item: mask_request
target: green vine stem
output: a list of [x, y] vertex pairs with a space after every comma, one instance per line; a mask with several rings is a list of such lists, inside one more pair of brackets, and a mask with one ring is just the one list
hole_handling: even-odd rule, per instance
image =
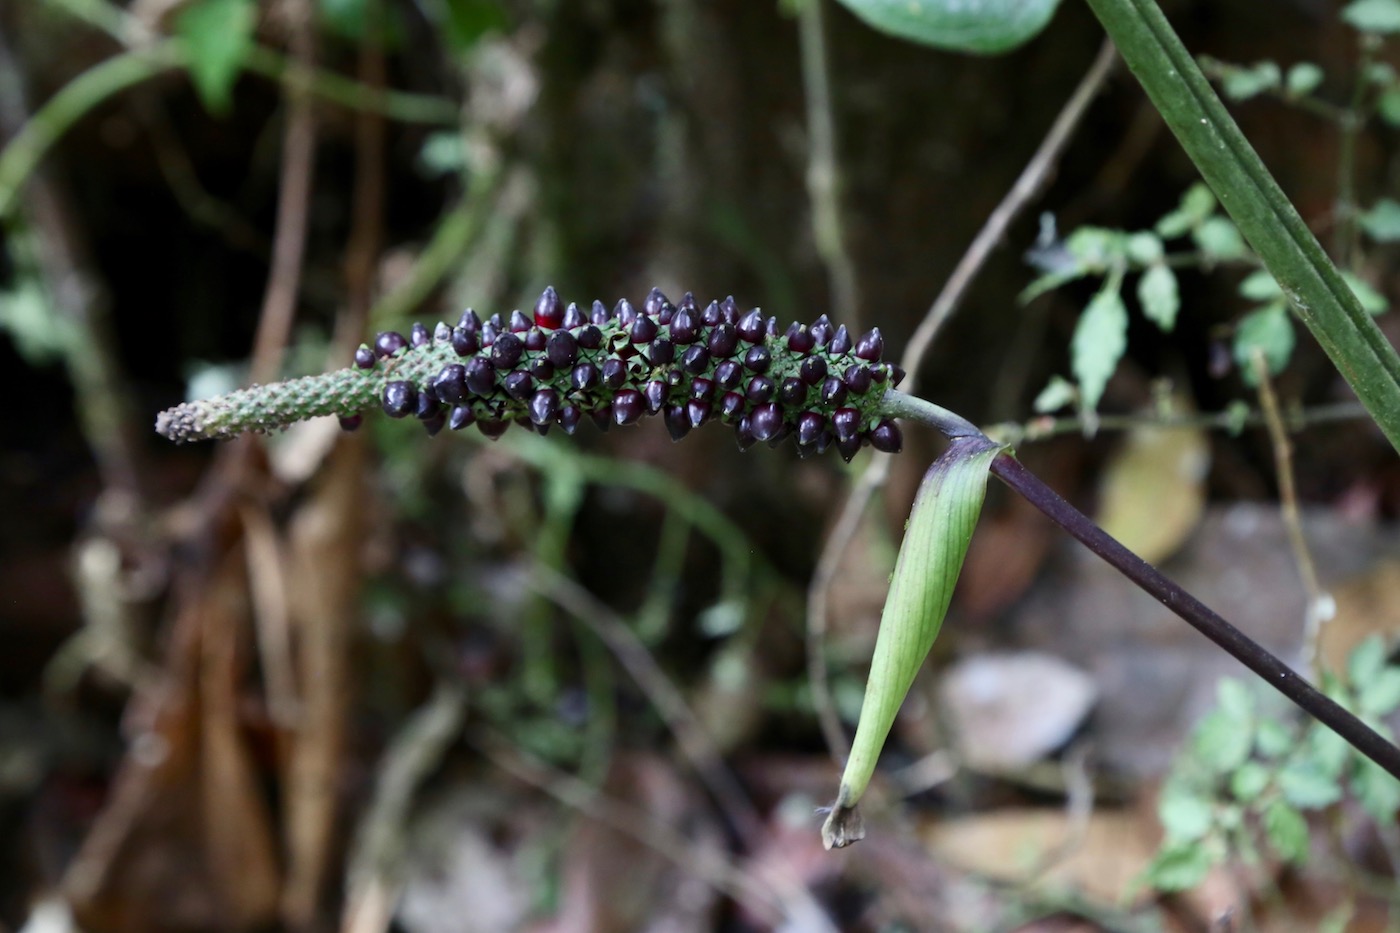
[[1235, 223], [1290, 299], [1295, 310], [1396, 449], [1400, 451], [1400, 358], [1359, 302], [1241, 132], [1154, 0], [1087, 0], [1131, 70]]

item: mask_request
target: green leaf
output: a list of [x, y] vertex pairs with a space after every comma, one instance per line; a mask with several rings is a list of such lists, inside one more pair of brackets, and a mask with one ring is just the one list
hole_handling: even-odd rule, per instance
[[1362, 713], [1371, 716], [1379, 717], [1387, 715], [1400, 707], [1400, 668], [1390, 667], [1365, 684], [1357, 685], [1358, 697], [1358, 705]]
[[1202, 221], [1193, 232], [1193, 238], [1199, 248], [1213, 260], [1225, 260], [1239, 258], [1247, 254], [1247, 248], [1243, 239], [1233, 222], [1222, 216], [1211, 216]]
[[1296, 739], [1295, 732], [1275, 719], [1263, 719], [1258, 726], [1255, 745], [1258, 754], [1267, 759], [1279, 758], [1293, 749]]
[[1214, 212], [1217, 202], [1213, 193], [1203, 182], [1196, 182], [1185, 192], [1177, 208], [1160, 219], [1153, 229], [1161, 236], [1168, 239], [1184, 235], [1193, 229]]
[[1258, 762], [1247, 761], [1231, 774], [1230, 783], [1231, 794], [1240, 802], [1247, 803], [1254, 801], [1269, 785], [1271, 773], [1269, 769]]
[[1304, 744], [1306, 759], [1323, 774], [1334, 780], [1340, 780], [1343, 770], [1353, 754], [1350, 745], [1333, 731], [1320, 725], [1314, 725], [1308, 732]]
[[1281, 86], [1282, 78], [1280, 68], [1274, 61], [1263, 61], [1249, 67], [1233, 67], [1226, 72], [1222, 81], [1222, 89], [1227, 97], [1234, 100], [1244, 100]]
[[1246, 383], [1254, 386], [1257, 382], [1252, 355], [1256, 349], [1262, 352], [1270, 375], [1276, 374], [1285, 368], [1295, 345], [1296, 336], [1291, 318], [1285, 306], [1280, 302], [1265, 307], [1248, 315], [1242, 319], [1236, 331], [1233, 350], [1235, 360]]
[[1356, 0], [1342, 10], [1341, 19], [1362, 32], [1385, 34], [1400, 32], [1400, 0]]
[[1248, 687], [1238, 679], [1231, 677], [1223, 677], [1218, 681], [1216, 689], [1217, 697], [1217, 706], [1221, 713], [1227, 716], [1242, 729], [1250, 730], [1255, 710], [1255, 697]]
[[1388, 198], [1381, 198], [1369, 209], [1361, 213], [1358, 219], [1363, 230], [1372, 240], [1382, 243], [1394, 242], [1400, 239], [1400, 203]]
[[1139, 265], [1146, 266], [1157, 263], [1164, 257], [1164, 246], [1161, 238], [1154, 233], [1144, 231], [1130, 234], [1125, 243], [1124, 252], [1131, 261]]
[[1164, 790], [1158, 804], [1158, 814], [1168, 840], [1174, 844], [1194, 841], [1204, 838], [1210, 831], [1214, 823], [1214, 802], [1206, 797], [1168, 785]]
[[1239, 286], [1238, 291], [1241, 296], [1252, 301], [1269, 301], [1282, 296], [1282, 291], [1274, 277], [1266, 270], [1257, 270], [1245, 278]]
[[1321, 84], [1324, 78], [1324, 71], [1317, 65], [1310, 62], [1299, 62], [1290, 67], [1287, 73], [1285, 82], [1288, 93], [1293, 96], [1301, 96], [1309, 94]]
[[1127, 241], [1122, 231], [1085, 225], [1074, 230], [1065, 240], [1065, 248], [1077, 260], [1080, 267], [1088, 271], [1102, 272], [1125, 257]]
[[205, 107], [213, 114], [226, 114], [231, 103], [232, 88], [252, 43], [257, 11], [254, 0], [198, 0], [180, 14], [176, 21], [176, 34], [183, 39], [188, 48], [188, 67], [191, 80]]
[[509, 25], [509, 20], [500, 3], [495, 0], [445, 0], [447, 15], [446, 35], [450, 46], [458, 54], [468, 51], [487, 33], [504, 31]]
[[1308, 849], [1308, 838], [1307, 823], [1300, 812], [1282, 800], [1270, 804], [1263, 814], [1263, 822], [1266, 835], [1272, 847], [1278, 855], [1287, 861], [1297, 863], [1305, 860]]
[[1347, 675], [1349, 683], [1354, 687], [1360, 687], [1377, 678], [1386, 666], [1387, 654], [1382, 636], [1374, 634], [1365, 639], [1351, 651], [1347, 664]]
[[867, 786], [896, 715], [941, 626], [983, 504], [990, 465], [1003, 448], [980, 437], [956, 439], [928, 470], [916, 496], [883, 610], [856, 733], [835, 805], [821, 832], [826, 848], [841, 847], [862, 835], [854, 808]]
[[1385, 91], [1380, 97], [1377, 104], [1377, 112], [1384, 122], [1391, 126], [1400, 126], [1400, 87], [1392, 87]]
[[1223, 710], [1217, 709], [1202, 719], [1193, 736], [1195, 753], [1202, 763], [1214, 773], [1222, 775], [1232, 772], [1238, 768], [1248, 759], [1252, 745], [1252, 732], [1247, 723], [1242, 725], [1240, 721]]
[[1385, 297], [1368, 283], [1351, 273], [1344, 271], [1340, 275], [1351, 289], [1364, 310], [1369, 314], [1375, 315], [1385, 312], [1388, 308], [1388, 302]]
[[1179, 295], [1177, 279], [1172, 269], [1164, 264], [1158, 264], [1150, 267], [1141, 277], [1138, 284], [1138, 298], [1145, 316], [1156, 324], [1163, 332], [1172, 332], [1179, 308]]
[[855, 15], [877, 30], [911, 41], [949, 50], [985, 54], [1005, 52], [1022, 44], [1035, 36], [1046, 26], [1058, 5], [1058, 0], [839, 0]]
[[1353, 778], [1353, 788], [1362, 807], [1382, 826], [1390, 826], [1394, 824], [1397, 809], [1400, 809], [1400, 782], [1377, 764], [1366, 758], [1358, 762], [1356, 773]]
[[1052, 412], [1065, 407], [1073, 403], [1077, 397], [1077, 389], [1072, 383], [1060, 376], [1055, 375], [1050, 377], [1047, 384], [1036, 397], [1032, 404], [1033, 410], [1041, 414]]
[[1147, 870], [1147, 880], [1155, 889], [1165, 892], [1184, 891], [1199, 885], [1219, 858], [1216, 851], [1198, 844], [1185, 844], [1165, 848], [1156, 855]]
[[1303, 809], [1321, 809], [1342, 799], [1343, 791], [1336, 774], [1328, 772], [1320, 763], [1305, 758], [1290, 763], [1279, 773], [1278, 782], [1284, 799], [1294, 806]]
[[1097, 293], [1081, 315], [1071, 342], [1071, 368], [1080, 388], [1082, 408], [1087, 411], [1095, 410], [1106, 386], [1125, 350], [1128, 318], [1126, 308], [1116, 287], [1107, 284], [1104, 289]]

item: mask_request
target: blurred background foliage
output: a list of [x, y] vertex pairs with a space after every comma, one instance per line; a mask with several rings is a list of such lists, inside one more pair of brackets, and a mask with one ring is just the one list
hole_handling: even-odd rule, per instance
[[[1285, 858], [1228, 847], [1164, 899], [1139, 882], [1160, 841], [1158, 787], [1230, 665], [1158, 608], [1064, 547], [1034, 515], [994, 490], [936, 655], [897, 726], [862, 845], [823, 854], [816, 830], [839, 775], [815, 712], [806, 656], [813, 579], [853, 476], [834, 456], [799, 462], [790, 448], [741, 452], [718, 426], [673, 446], [658, 424], [575, 436], [425, 437], [416, 425], [370, 417], [355, 435], [315, 423], [273, 438], [174, 449], [149, 430], [158, 409], [253, 380], [340, 366], [373, 331], [530, 306], [547, 283], [578, 302], [689, 291], [804, 320], [823, 312], [902, 347], [1093, 61], [1102, 33], [1085, 8], [1066, 3], [1039, 38], [1000, 58], [938, 52], [882, 36], [833, 3], [731, 0], [11, 0], [0, 7], [0, 370], [6, 383], [0, 455], [0, 928], [58, 930], [1198, 929], [1227, 915], [1262, 929], [1382, 928], [1396, 902], [1397, 843], [1383, 786], [1315, 794], [1315, 852], [1284, 817]], [[1136, 314], [1099, 390], [1097, 426], [1035, 413], [1073, 402], [1071, 343], [1101, 280], [1093, 269], [1025, 304], [1055, 230], [1146, 231], [1186, 208], [1194, 172], [1130, 77], [1117, 70], [1102, 84], [1038, 198], [1009, 228], [916, 374], [921, 393], [981, 424], [1006, 423], [1030, 466], [1274, 651], [1336, 673], [1367, 636], [1400, 630], [1400, 467], [1318, 349], [1302, 335], [1260, 397], [1236, 328], [1267, 295], [1206, 246], [1178, 266], [1174, 326]], [[1175, 0], [1163, 4], [1188, 44], [1218, 65], [1243, 128], [1316, 230], [1348, 267], [1384, 304], [1398, 293], [1385, 199], [1395, 193], [1397, 140], [1373, 69], [1392, 66], [1390, 48], [1342, 21], [1328, 0], [1257, 3]], [[904, 514], [938, 440], [912, 432], [877, 500], [819, 578], [833, 709], [850, 730]], [[1254, 63], [1310, 64], [1303, 93], [1343, 112], [1383, 117], [1345, 130]], [[1162, 814], [1173, 843], [1201, 835], [1176, 803]], [[1271, 398], [1293, 435], [1290, 460], [1264, 425]]]

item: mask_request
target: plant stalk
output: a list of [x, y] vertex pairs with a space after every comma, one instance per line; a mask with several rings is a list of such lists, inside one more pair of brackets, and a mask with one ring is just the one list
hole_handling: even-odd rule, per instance
[[1087, 0], [1124, 59], [1238, 228], [1288, 295], [1296, 314], [1306, 325], [1395, 448], [1400, 451], [1400, 358], [1359, 302], [1241, 132], [1154, 0]]

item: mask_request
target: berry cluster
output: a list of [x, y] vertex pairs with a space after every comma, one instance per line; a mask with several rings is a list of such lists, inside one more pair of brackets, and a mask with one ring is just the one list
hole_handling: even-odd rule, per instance
[[242, 432], [272, 430], [313, 416], [338, 415], [347, 430], [359, 426], [362, 412], [379, 404], [390, 417], [418, 417], [430, 433], [474, 425], [487, 437], [497, 438], [514, 422], [544, 433], [556, 425], [570, 435], [586, 416], [601, 428], [635, 423], [647, 414], [660, 414], [675, 440], [713, 419], [733, 426], [741, 449], [763, 440], [774, 446], [792, 436], [804, 457], [833, 446], [849, 461], [864, 444], [892, 453], [903, 445], [897, 425], [880, 411], [885, 392], [904, 377], [898, 366], [881, 360], [883, 341], [878, 328], [855, 338], [822, 315], [810, 324], [793, 323], [784, 330], [756, 309], [741, 313], [731, 298], [701, 307], [688, 292], [676, 306], [654, 288], [639, 310], [624, 298], [610, 311], [598, 301], [586, 311], [574, 304], [564, 305], [552, 288], [545, 289], [529, 317], [519, 311], [483, 321], [469, 309], [455, 327], [440, 322], [433, 332], [416, 323], [408, 336], [386, 331], [356, 351], [353, 366], [335, 372], [240, 390], [219, 398], [183, 405], [159, 415], [156, 430], [176, 441], [232, 436]]
[[[902, 446], [898, 427], [876, 411], [886, 385], [896, 385], [904, 374], [898, 367], [880, 360], [884, 344], [877, 328], [854, 340], [843, 326], [833, 326], [824, 314], [810, 325], [794, 323], [784, 330], [756, 309], [742, 314], [731, 298], [701, 308], [688, 292], [676, 306], [654, 288], [639, 310], [624, 298], [611, 312], [599, 301], [586, 312], [575, 304], [564, 305], [551, 287], [538, 300], [530, 317], [517, 310], [504, 320], [498, 314], [483, 322], [469, 309], [454, 328], [440, 322], [432, 334], [417, 324], [407, 338], [395, 332], [382, 333], [355, 353], [356, 368], [387, 373], [380, 400], [384, 411], [392, 417], [418, 416], [430, 433], [474, 425], [488, 437], [497, 437], [515, 422], [545, 434], [554, 424], [571, 434], [586, 416], [604, 430], [659, 413], [675, 441], [712, 419], [732, 424], [741, 449], [763, 440], [774, 446], [791, 435], [804, 456], [835, 446], [848, 461], [865, 444], [894, 453]], [[420, 356], [433, 357], [435, 371], [425, 379], [404, 365]]]

